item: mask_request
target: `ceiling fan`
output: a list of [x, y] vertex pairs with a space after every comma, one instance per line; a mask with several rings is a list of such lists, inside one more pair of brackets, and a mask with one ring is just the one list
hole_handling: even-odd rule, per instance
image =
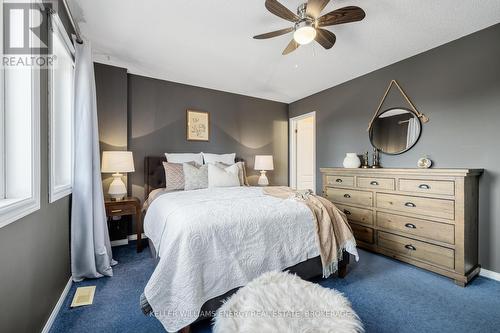
[[252, 37], [255, 39], [266, 39], [294, 32], [293, 38], [281, 54], [286, 55], [297, 49], [301, 45], [307, 44], [315, 40], [326, 49], [330, 49], [335, 44], [336, 36], [328, 30], [321, 28], [323, 27], [346, 23], [360, 21], [365, 17], [365, 13], [361, 8], [354, 6], [348, 6], [330, 12], [324, 15], [320, 16], [321, 11], [326, 7], [330, 0], [311, 0], [298, 6], [297, 15], [288, 9], [276, 0], [265, 0], [265, 7], [272, 13], [277, 16], [293, 23], [293, 27], [283, 29], [259, 35]]

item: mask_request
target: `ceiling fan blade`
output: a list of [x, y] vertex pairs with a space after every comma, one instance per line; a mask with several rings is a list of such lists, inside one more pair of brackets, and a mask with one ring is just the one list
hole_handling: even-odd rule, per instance
[[366, 15], [364, 11], [360, 8], [355, 6], [348, 6], [333, 11], [326, 14], [322, 16], [318, 19], [318, 26], [322, 27], [324, 26], [328, 26], [346, 23], [359, 21], [363, 19]]
[[297, 43], [293, 38], [284, 50], [282, 54], [282, 55], [286, 55], [292, 52], [297, 49], [300, 45], [301, 44]]
[[292, 22], [295, 22], [299, 20], [299, 17], [280, 3], [276, 0], [266, 0], [265, 5], [265, 6], [270, 12], [279, 17]]
[[326, 49], [328, 49], [332, 48], [336, 41], [336, 37], [335, 34], [325, 29], [317, 28], [316, 31], [317, 33], [315, 39], [318, 43]]
[[306, 11], [306, 15], [311, 16], [309, 17], [317, 18], [319, 17], [321, 12], [326, 6], [329, 2], [331, 0], [309, 0], [307, 3]]
[[287, 28], [275, 31], [262, 34], [254, 36], [253, 38], [256, 39], [266, 39], [276, 37], [293, 31], [294, 29], [292, 26], [291, 28]]

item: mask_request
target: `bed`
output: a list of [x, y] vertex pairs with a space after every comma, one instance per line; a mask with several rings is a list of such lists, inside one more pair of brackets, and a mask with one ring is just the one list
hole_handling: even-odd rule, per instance
[[[150, 203], [144, 221], [144, 230], [153, 254], [157, 260], [157, 266], [148, 283], [141, 298], [141, 307], [145, 313], [153, 313], [160, 321], [167, 331], [188, 330], [191, 323], [204, 318], [211, 317], [222, 302], [239, 288], [266, 271], [275, 270], [288, 270], [305, 279], [321, 276], [322, 266], [315, 240], [315, 236], [311, 213], [306, 206], [291, 200], [284, 200], [267, 196], [257, 187], [232, 187], [163, 193]], [[162, 164], [164, 157], [145, 157], [145, 197], [165, 186], [165, 177]], [[343, 252], [337, 276], [344, 277], [347, 272], [349, 254]]]

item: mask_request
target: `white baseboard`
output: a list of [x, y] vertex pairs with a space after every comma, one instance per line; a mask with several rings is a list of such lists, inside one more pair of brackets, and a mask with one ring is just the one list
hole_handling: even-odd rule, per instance
[[65, 299], [71, 288], [72, 284], [72, 277], [70, 277], [68, 281], [57, 302], [52, 311], [41, 332], [42, 333], [48, 333], [50, 330], [63, 304]]
[[126, 238], [124, 239], [122, 239], [111, 241], [111, 245], [112, 247], [126, 245], [128, 244], [128, 239]]
[[[137, 234], [131, 234], [133, 235], [128, 235], [127, 238], [111, 241], [111, 245], [112, 247], [126, 245], [131, 241], [137, 240]], [[141, 238], [143, 239], [147, 239], [147, 238], [143, 232]]]
[[[137, 240], [137, 234], [133, 234], [128, 236], [128, 240]], [[141, 239], [147, 239], [147, 238], [143, 232], [141, 235]]]
[[481, 276], [492, 279], [498, 281], [500, 281], [500, 273], [484, 269], [485, 268], [481, 268], [480, 272], [480, 276]]

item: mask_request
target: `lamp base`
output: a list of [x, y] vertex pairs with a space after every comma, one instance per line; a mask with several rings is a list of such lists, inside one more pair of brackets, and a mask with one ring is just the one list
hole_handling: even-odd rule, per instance
[[261, 186], [268, 186], [269, 184], [269, 183], [268, 179], [266, 175], [266, 172], [267, 171], [263, 170], [259, 172], [261, 173], [261, 174], [258, 180], [258, 185]]
[[123, 199], [126, 196], [127, 192], [126, 186], [122, 180], [122, 174], [118, 173], [116, 173], [112, 175], [114, 179], [113, 180], [109, 187], [108, 193], [113, 200], [119, 201]]

